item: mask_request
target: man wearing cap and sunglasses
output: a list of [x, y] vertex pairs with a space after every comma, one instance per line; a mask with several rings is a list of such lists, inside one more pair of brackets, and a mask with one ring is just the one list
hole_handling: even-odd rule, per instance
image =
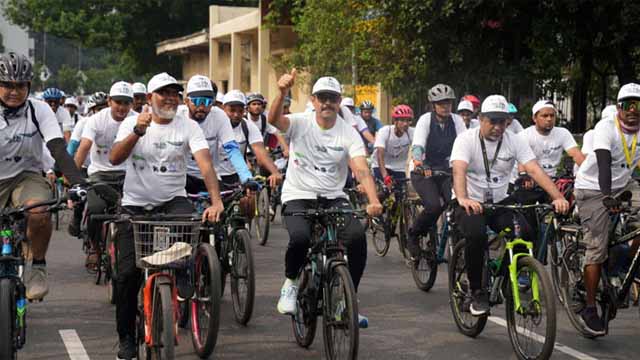
[[[149, 82], [147, 98], [150, 105], [144, 106], [141, 114], [127, 118], [121, 123], [109, 157], [110, 162], [116, 166], [126, 162], [126, 170], [121, 211], [130, 214], [143, 214], [148, 206], [153, 206], [153, 212], [172, 214], [191, 214], [194, 210], [193, 206], [187, 198], [185, 190], [188, 158], [192, 155], [199, 167], [211, 199], [211, 206], [204, 211], [202, 220], [218, 221], [223, 210], [216, 174], [212, 164], [207, 142], [201, 129], [196, 122], [192, 121], [177, 113], [177, 108], [180, 101], [178, 92], [184, 89], [173, 77], [166, 73], [156, 74]], [[119, 224], [118, 235], [118, 276], [116, 280], [116, 319], [120, 345], [118, 358], [123, 359], [135, 358], [136, 354], [135, 324], [140, 273], [135, 264], [135, 251], [131, 224]], [[179, 281], [177, 288], [182, 297], [186, 296]]]
[[506, 131], [508, 104], [502, 95], [491, 95], [482, 102], [479, 127], [465, 132], [455, 139], [450, 160], [453, 172], [453, 191], [458, 203], [455, 213], [456, 221], [463, 236], [466, 240], [465, 262], [473, 298], [470, 308], [471, 315], [478, 316], [486, 314], [489, 310], [488, 294], [482, 287], [482, 278], [484, 259], [483, 255], [488, 243], [487, 238], [486, 226], [491, 227], [494, 231], [499, 232], [512, 225], [514, 215], [519, 217], [525, 239], [533, 240], [533, 233], [522, 215], [509, 210], [502, 209], [489, 213], [483, 213], [482, 203], [510, 203], [507, 193], [510, 176], [516, 161], [523, 165], [526, 171], [551, 197], [556, 211], [563, 213], [568, 210], [569, 205], [555, 185], [538, 164], [533, 153], [527, 144], [521, 141], [512, 133]]
[[[610, 212], [617, 212], [622, 203], [616, 197], [626, 190], [631, 191], [632, 175], [640, 160], [640, 155], [637, 150], [637, 142], [640, 131], [640, 84], [630, 83], [621, 87], [617, 96], [617, 113], [613, 116], [604, 118], [596, 124], [593, 133], [592, 152], [588, 153], [584, 162], [578, 170], [575, 183], [575, 196], [584, 233], [583, 239], [586, 244], [584, 279], [587, 294], [586, 305], [581, 316], [589, 332], [595, 336], [605, 335], [605, 326], [601, 316], [598, 316], [596, 304], [596, 294], [601, 274], [601, 268], [608, 256], [608, 231], [610, 223]], [[636, 250], [640, 243], [640, 239], [635, 239], [631, 248]]]
[[[282, 192], [283, 212], [296, 211], [319, 207], [328, 207], [351, 208], [343, 189], [350, 166], [359, 182], [364, 188], [368, 198], [367, 213], [372, 216], [378, 216], [382, 211], [382, 206], [377, 197], [375, 186], [366, 161], [364, 144], [357, 135], [357, 131], [339, 117], [341, 94], [341, 85], [334, 77], [321, 77], [313, 86], [311, 100], [315, 111], [282, 116], [283, 99], [294, 84], [296, 73], [294, 68], [290, 74], [284, 74], [278, 81], [279, 93], [272, 105], [269, 115], [269, 122], [285, 133], [290, 138], [291, 156]], [[284, 216], [290, 238], [285, 257], [285, 280], [277, 307], [279, 312], [285, 314], [295, 313], [296, 309], [297, 285], [296, 280], [303, 264], [311, 241], [311, 228], [308, 220], [302, 217]], [[346, 245], [349, 260], [348, 264], [356, 292], [365, 268], [367, 255], [366, 236], [361, 223], [354, 217], [346, 216], [344, 226], [337, 235]], [[360, 316], [360, 325], [364, 327], [367, 322], [366, 318]]]

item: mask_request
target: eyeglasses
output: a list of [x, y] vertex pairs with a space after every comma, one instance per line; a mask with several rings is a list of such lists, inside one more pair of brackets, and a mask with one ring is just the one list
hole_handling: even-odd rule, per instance
[[9, 82], [4, 81], [0, 82], [0, 87], [10, 90], [14, 90], [23, 91], [27, 90], [29, 86], [29, 82]]
[[207, 97], [189, 97], [190, 101], [197, 107], [204, 105], [205, 107], [209, 107], [213, 102], [213, 98]]
[[338, 103], [339, 97], [339, 95], [328, 93], [319, 93], [315, 95], [316, 99], [321, 103], [325, 103], [327, 102], [334, 103]]
[[634, 100], [624, 100], [619, 103], [619, 105], [622, 110], [627, 112], [632, 110], [639, 111], [640, 111], [640, 100], [636, 99], [632, 99]]

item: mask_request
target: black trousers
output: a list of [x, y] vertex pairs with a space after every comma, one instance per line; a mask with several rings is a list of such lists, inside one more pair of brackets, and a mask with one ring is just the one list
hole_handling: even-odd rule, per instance
[[[123, 189], [118, 185], [123, 183], [125, 175], [124, 171], [106, 171], [102, 172], [97, 172], [88, 177], [91, 183], [99, 183], [114, 184], [110, 186], [121, 195]], [[108, 204], [102, 196], [100, 196], [96, 190], [93, 189], [87, 192], [87, 215], [98, 214], [104, 214], [106, 209], [109, 208], [113, 209], [116, 205], [116, 203]], [[87, 224], [87, 232], [93, 247], [96, 248], [96, 241], [102, 225], [102, 221], [98, 221], [92, 220], [89, 216], [89, 220]]]
[[412, 173], [410, 178], [414, 188], [420, 197], [422, 201], [424, 209], [417, 217], [412, 228], [408, 231], [413, 235], [426, 235], [431, 227], [435, 224], [451, 198], [451, 178], [442, 176], [438, 177], [427, 177], [416, 175]]
[[[127, 335], [135, 336], [135, 325], [138, 303], [138, 293], [141, 283], [141, 271], [136, 267], [135, 260], [135, 251], [132, 225], [127, 221], [119, 224], [117, 229], [118, 263], [118, 270], [116, 280], [116, 319], [118, 336], [123, 337]], [[175, 198], [155, 208], [153, 212], [157, 213], [172, 214], [189, 214], [193, 213], [194, 209], [191, 203], [184, 197], [175, 197]], [[126, 206], [122, 208], [122, 212], [134, 215], [144, 214], [144, 207]]]
[[[508, 227], [513, 228], [513, 220], [515, 215], [520, 225], [523, 239], [531, 242], [534, 238], [533, 233], [524, 216], [521, 214], [512, 210], [502, 209], [477, 215], [467, 215], [466, 211], [462, 207], [458, 206], [455, 210], [454, 215], [462, 236], [466, 240], [465, 253], [465, 262], [467, 266], [467, 274], [472, 291], [481, 289], [482, 283], [482, 273], [485, 259], [484, 255], [488, 245], [487, 226], [497, 233]], [[500, 204], [509, 204], [513, 203], [513, 199], [507, 198], [500, 202]]]
[[[290, 279], [296, 279], [304, 263], [311, 240], [311, 221], [300, 216], [285, 216], [284, 220], [290, 237], [285, 257], [285, 276]], [[344, 227], [338, 229], [337, 237], [343, 242], [346, 249], [350, 274], [357, 292], [357, 290], [366, 265], [367, 253], [366, 235], [361, 223], [354, 217], [346, 215]], [[324, 208], [331, 208], [352, 209], [347, 199], [325, 200], [294, 200], [286, 202], [284, 211], [297, 211], [316, 208], [320, 206]]]

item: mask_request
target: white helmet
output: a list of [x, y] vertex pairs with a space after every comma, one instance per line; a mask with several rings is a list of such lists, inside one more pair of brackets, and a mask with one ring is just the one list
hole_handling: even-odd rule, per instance
[[437, 84], [431, 88], [428, 92], [428, 100], [431, 102], [436, 102], [444, 100], [456, 100], [455, 94], [453, 90], [450, 86], [443, 84]]

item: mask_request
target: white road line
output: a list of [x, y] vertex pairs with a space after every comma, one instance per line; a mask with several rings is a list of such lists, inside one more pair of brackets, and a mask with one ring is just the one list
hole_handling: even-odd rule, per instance
[[60, 335], [64, 343], [66, 348], [69, 355], [70, 360], [88, 360], [90, 359], [77, 333], [74, 329], [64, 329], [59, 331]]
[[[598, 359], [562, 344], [556, 342], [554, 347], [554, 351], [559, 351], [580, 360], [598, 360]], [[491, 316], [487, 318], [488, 320], [503, 327], [507, 328], [507, 322], [503, 319], [499, 317]], [[544, 343], [544, 337], [534, 333], [527, 334], [522, 334], [531, 338], [537, 342]], [[519, 328], [519, 330], [525, 330], [520, 328]]]

